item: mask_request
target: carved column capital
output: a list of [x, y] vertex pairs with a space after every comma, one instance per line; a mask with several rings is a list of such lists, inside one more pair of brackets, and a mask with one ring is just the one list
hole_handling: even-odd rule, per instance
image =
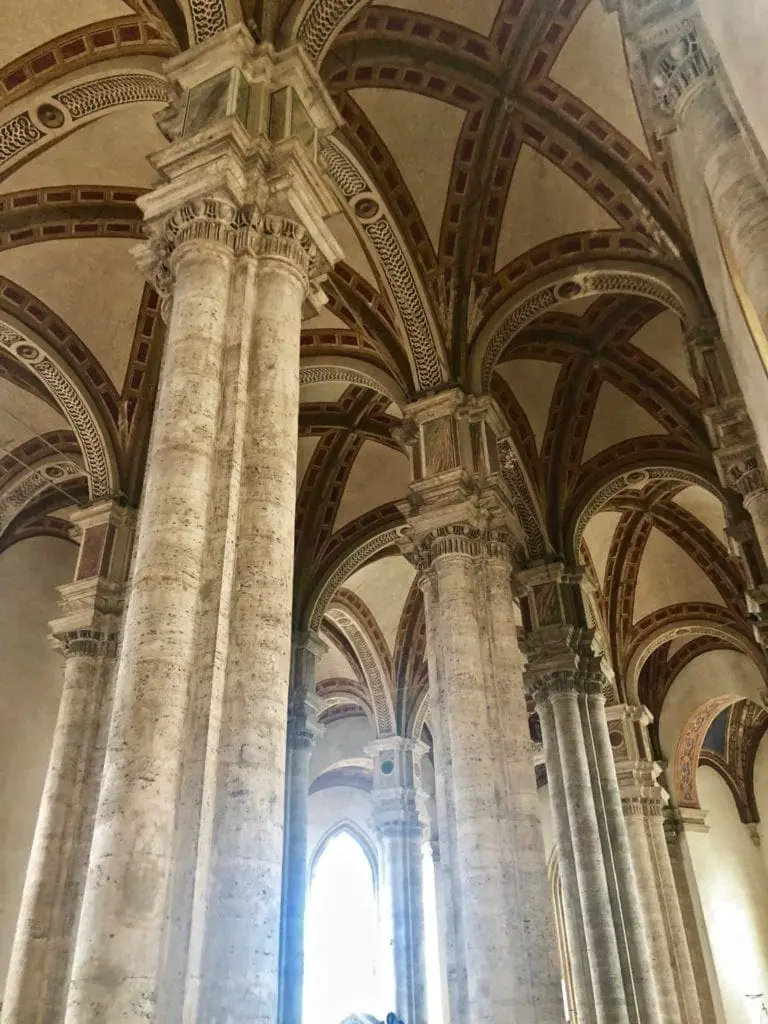
[[118, 632], [84, 628], [52, 633], [51, 641], [56, 649], [67, 657], [87, 657], [91, 658], [108, 657], [115, 657], [118, 643]]
[[304, 277], [308, 279], [312, 267], [317, 257], [317, 250], [307, 230], [295, 220], [281, 215], [269, 213], [264, 216], [258, 247], [259, 255], [284, 261], [290, 264]]
[[661, 109], [670, 116], [679, 116], [681, 106], [696, 87], [713, 78], [714, 72], [712, 63], [702, 44], [699, 32], [693, 19], [685, 18], [668, 31], [668, 37], [655, 55], [649, 70], [652, 89]]
[[513, 539], [508, 531], [476, 528], [465, 524], [455, 524], [438, 527], [422, 535], [413, 542], [405, 535], [403, 544], [404, 552], [414, 565], [423, 570], [431, 568], [437, 559], [447, 555], [458, 555], [470, 558], [501, 562], [511, 567], [514, 559]]
[[603, 698], [602, 679], [597, 658], [592, 663], [588, 655], [583, 663], [569, 670], [563, 669], [555, 669], [547, 670], [542, 667], [526, 671], [526, 681], [527, 687], [537, 707], [564, 697], [577, 696], [592, 696]]

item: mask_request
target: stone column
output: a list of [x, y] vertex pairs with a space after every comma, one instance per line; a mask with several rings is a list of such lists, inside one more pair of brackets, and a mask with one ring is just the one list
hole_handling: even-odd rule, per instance
[[[648, 729], [652, 717], [646, 708], [631, 708], [625, 705], [613, 705], [606, 709], [610, 739], [641, 898], [647, 914], [653, 966], [657, 974], [661, 1002], [669, 1020], [677, 1013], [684, 1024], [699, 1024], [703, 1019], [688, 942], [683, 925], [679, 899], [675, 887], [664, 831], [664, 809], [669, 798], [657, 780], [663, 768], [653, 760]], [[671, 961], [672, 973], [667, 970]]]
[[586, 694], [586, 716], [595, 753], [597, 780], [605, 813], [625, 931], [629, 949], [629, 957], [637, 998], [640, 1020], [677, 1021], [680, 1014], [674, 990], [663, 991], [661, 985], [669, 976], [670, 957], [668, 948], [661, 941], [657, 949], [654, 945], [653, 930], [655, 923], [653, 912], [653, 898], [646, 900], [647, 892], [642, 885], [644, 864], [638, 864], [632, 856], [606, 718], [604, 692], [593, 691]]
[[308, 808], [311, 754], [320, 728], [317, 722], [317, 700], [315, 696], [315, 662], [326, 646], [315, 634], [294, 634], [292, 653], [292, 676], [288, 715], [286, 769], [285, 822], [284, 833], [280, 959], [279, 1024], [303, 1024], [304, 948], [304, 927], [308, 888]]
[[[539, 703], [539, 717], [543, 738], [554, 843], [560, 871], [563, 912], [567, 943], [561, 950], [563, 975], [570, 969], [572, 981], [571, 987], [578, 1024], [587, 1024], [594, 1019], [596, 1005], [592, 985], [585, 924], [586, 918], [582, 908], [581, 893], [576, 866], [576, 859], [566, 797], [565, 781], [560, 759], [560, 753], [553, 709], [549, 701]], [[606, 953], [611, 956], [613, 945], [610, 941]], [[570, 964], [564, 961], [569, 954]]]
[[510, 497], [500, 474], [497, 443], [504, 423], [490, 398], [474, 399], [452, 389], [415, 402], [408, 408], [405, 429], [411, 439], [414, 482], [404, 511], [409, 520], [402, 542], [423, 573], [436, 763], [436, 789], [443, 884], [438, 892], [448, 893], [447, 930], [449, 1008], [451, 1024], [502, 1024], [517, 1019], [546, 1024], [562, 1021], [563, 1010], [529, 731], [510, 580], [512, 546], [519, 535]]
[[389, 899], [389, 911], [393, 948], [396, 1014], [412, 1024], [427, 1024], [427, 1004], [422, 853], [426, 822], [420, 785], [420, 760], [427, 748], [419, 741], [397, 737], [378, 739], [369, 749], [374, 761], [374, 823], [382, 850], [383, 884]]
[[[67, 1024], [103, 1021], [272, 1021], [277, 1013], [279, 933], [298, 409], [299, 334], [302, 311], [318, 301], [318, 276], [340, 253], [323, 222], [336, 206], [317, 162], [318, 137], [336, 127], [337, 116], [316, 74], [297, 48], [278, 53], [255, 42], [242, 24], [180, 55], [166, 66], [177, 99], [161, 121], [174, 142], [153, 160], [163, 183], [141, 200], [150, 236], [142, 256], [162, 294], [169, 321], [102, 785], [67, 1007]], [[232, 435], [230, 478], [222, 500], [222, 423]], [[227, 369], [233, 330], [241, 332], [235, 384]], [[219, 544], [229, 567], [226, 574], [208, 571]], [[227, 417], [236, 399], [241, 424], [230, 425]], [[237, 317], [232, 301], [237, 286], [237, 303], [253, 316]], [[210, 604], [216, 605], [215, 628], [209, 628]]]
[[81, 902], [111, 705], [116, 651], [124, 588], [133, 537], [134, 512], [109, 499], [75, 512], [70, 519], [81, 530], [80, 549], [74, 581], [60, 588], [63, 617], [51, 623], [51, 639], [65, 657], [60, 705], [13, 946], [2, 1009], [2, 1020], [8, 1024], [53, 1024], [62, 1020], [76, 924]]
[[[615, 920], [607, 874], [610, 869], [603, 850], [579, 708], [579, 698], [592, 682], [577, 670], [570, 673], [555, 673], [545, 679], [541, 674], [532, 689], [541, 721], [547, 760], [547, 773], [556, 782], [552, 795], [553, 830], [556, 837], [569, 939], [574, 955], [573, 967], [575, 996], [580, 1020], [594, 1019], [597, 1024], [625, 1024], [630, 1020], [626, 987], [619, 948], [621, 924]], [[589, 969], [588, 979], [584, 969], [585, 961]]]
[[576, 959], [587, 960], [592, 992], [585, 994], [586, 972], [575, 965], [574, 982], [578, 1007], [593, 1005], [597, 1021], [665, 1022], [680, 1019], [672, 1006], [660, 1007], [651, 948], [649, 915], [642, 901], [626, 828], [605, 715], [602, 669], [592, 646], [592, 631], [587, 629], [582, 594], [583, 571], [552, 562], [517, 574], [516, 581], [524, 595], [522, 609], [527, 636], [525, 647], [528, 654], [527, 680], [539, 712], [545, 744], [548, 777], [554, 781], [552, 809], [561, 868], [566, 913]]
[[751, 148], [726, 101], [715, 69], [716, 57], [703, 29], [695, 3], [681, 3], [671, 16], [661, 17], [658, 5], [638, 4], [625, 0], [622, 4], [625, 34], [642, 61], [664, 130], [678, 130], [706, 186], [718, 226], [729, 249], [764, 332], [768, 336], [768, 195]]

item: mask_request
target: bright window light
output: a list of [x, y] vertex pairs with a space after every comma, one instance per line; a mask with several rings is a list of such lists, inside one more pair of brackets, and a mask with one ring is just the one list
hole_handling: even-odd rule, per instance
[[371, 866], [359, 842], [348, 832], [342, 831], [329, 840], [315, 866], [310, 888], [305, 931], [305, 969], [303, 1011], [304, 1024], [339, 1024], [352, 1013], [375, 1013], [377, 1000], [376, 971], [378, 920], [375, 889]]

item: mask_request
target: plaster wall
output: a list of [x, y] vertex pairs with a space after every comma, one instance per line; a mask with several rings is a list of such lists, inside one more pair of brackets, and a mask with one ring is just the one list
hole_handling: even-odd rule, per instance
[[662, 753], [667, 761], [672, 761], [680, 734], [692, 715], [707, 701], [719, 697], [730, 697], [732, 703], [743, 697], [759, 701], [763, 684], [759, 671], [752, 660], [742, 653], [730, 650], [715, 650], [701, 655], [686, 665], [676, 677], [664, 702], [659, 718], [659, 736]]
[[[758, 748], [754, 764], [753, 784], [759, 820], [759, 833], [761, 837], [761, 851], [764, 863], [768, 872], [768, 732], [763, 737]], [[765, 882], [768, 883], [768, 873]]]
[[765, 993], [768, 999], [768, 900], [765, 883], [765, 868], [760, 849], [753, 844], [746, 826], [741, 822], [730, 791], [720, 776], [710, 767], [700, 767], [696, 776], [701, 806], [708, 811], [709, 833], [689, 831], [688, 839], [721, 993], [727, 1024], [755, 1024], [760, 1020], [759, 1001], [748, 1000], [747, 994]]
[[367, 718], [362, 717], [342, 718], [329, 724], [318, 739], [313, 749], [310, 764], [310, 779], [314, 780], [317, 776], [338, 761], [350, 758], [367, 758], [366, 747], [376, 739], [375, 733]]
[[0, 555], [0, 698], [4, 710], [0, 718], [0, 993], [4, 985], [23, 885], [58, 709], [63, 661], [48, 643], [48, 621], [58, 614], [56, 587], [72, 580], [77, 551], [75, 545], [51, 538], [34, 538], [17, 543]]

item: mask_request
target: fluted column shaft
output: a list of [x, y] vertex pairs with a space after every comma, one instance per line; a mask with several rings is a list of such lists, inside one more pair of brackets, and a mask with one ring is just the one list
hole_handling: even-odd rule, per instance
[[449, 843], [447, 836], [457, 827], [452, 787], [448, 783], [453, 776], [450, 734], [445, 719], [445, 691], [437, 683], [443, 668], [436, 581], [433, 573], [422, 574], [420, 581], [424, 602], [427, 657], [435, 771], [436, 813], [439, 837], [433, 847], [433, 860], [435, 864], [435, 885], [439, 931], [438, 938], [442, 972], [442, 997], [444, 1018], [449, 1021], [465, 1019], [466, 983], [466, 976], [460, 964], [457, 940], [460, 933], [460, 924], [449, 864], [449, 846], [455, 846], [455, 837]]
[[81, 638], [76, 635], [66, 640], [63, 684], [52, 748], [28, 868], [3, 1002], [3, 1020], [11, 1024], [56, 1024], [61, 1018], [71, 955], [73, 919], [78, 910], [82, 887], [82, 871], [88, 858], [88, 826], [95, 807], [99, 777], [99, 750], [103, 758], [105, 734], [104, 719], [113, 677], [115, 638]]
[[[103, 1021], [273, 1023], [277, 1012], [287, 710], [288, 706], [301, 317], [322, 302], [317, 279], [341, 255], [324, 222], [337, 206], [317, 159], [319, 140], [338, 124], [338, 115], [310, 64], [296, 47], [281, 51], [258, 43], [241, 23], [168, 63], [174, 101], [162, 118], [173, 143], [152, 159], [161, 183], [141, 199], [149, 237], [138, 253], [170, 315], [101, 790], [67, 1006], [67, 1024]], [[211, 82], [229, 84], [211, 105]]]
[[[435, 600], [426, 604], [427, 613], [436, 612], [439, 651], [433, 701], [441, 706], [440, 722], [447, 736], [451, 764], [439, 766], [438, 772], [450, 771], [443, 783], [450, 794], [447, 830], [440, 833], [441, 858], [452, 893], [456, 982], [460, 994], [453, 1009], [456, 1024], [498, 1024], [518, 1017], [542, 1024], [562, 1019], [562, 1001], [554, 960], [555, 942], [547, 891], [540, 823], [527, 806], [519, 817], [509, 785], [519, 781], [523, 800], [528, 806], [535, 783], [526, 712], [506, 724], [504, 735], [498, 729], [499, 710], [507, 705], [504, 691], [517, 687], [522, 701], [522, 663], [515, 678], [503, 674], [504, 664], [483, 664], [492, 593], [480, 562], [465, 554], [443, 554], [433, 561]], [[496, 965], [503, 962], [507, 968], [500, 972]], [[538, 874], [531, 868], [537, 859]]]
[[281, 917], [279, 999], [278, 1024], [303, 1024], [304, 951], [305, 919], [308, 889], [308, 822], [311, 755], [319, 729], [315, 697], [315, 661], [323, 646], [315, 635], [295, 635], [293, 649], [292, 692], [289, 705], [287, 736], [285, 812]]
[[287, 757], [285, 847], [282, 912], [282, 948], [280, 978], [280, 1020], [285, 1024], [302, 1024], [304, 971], [304, 926], [308, 888], [307, 869], [307, 822], [312, 740], [295, 735], [296, 729], [289, 721]]
[[570, 968], [573, 982], [572, 987], [578, 1024], [588, 1024], [595, 1020], [595, 1007], [585, 929], [585, 918], [582, 910], [575, 856], [554, 714], [551, 702], [539, 704], [539, 717], [545, 749], [548, 788], [552, 817], [553, 836], [560, 872], [566, 933], [570, 963], [561, 965], [564, 972]]
[[272, 1021], [277, 1011], [287, 708], [290, 672], [290, 657], [301, 312], [308, 285], [309, 254], [300, 246], [303, 230], [286, 222], [274, 225], [271, 244], [263, 256], [258, 279], [259, 302], [253, 324], [253, 346], [249, 376], [249, 399], [226, 684], [223, 691], [217, 760], [216, 827], [206, 923], [206, 944], [199, 1013], [204, 1020]]
[[385, 892], [389, 900], [389, 919], [391, 927], [395, 990], [395, 1013], [404, 1020], [418, 1024], [427, 1024], [427, 994], [423, 888], [422, 848], [425, 822], [422, 795], [419, 788], [420, 760], [426, 749], [419, 741], [394, 736], [378, 740], [369, 749], [374, 758], [374, 822], [381, 849]]
[[535, 1024], [554, 1024], [563, 1018], [562, 992], [557, 969], [553, 911], [549, 897], [531, 741], [510, 575], [517, 522], [512, 511], [512, 500], [500, 472], [498, 439], [505, 430], [503, 415], [490, 397], [474, 398], [454, 388], [414, 401], [407, 409], [400, 437], [411, 450], [413, 481], [404, 510], [409, 522], [402, 538], [403, 549], [420, 570], [425, 610], [441, 868], [441, 898], [448, 1000], [447, 1015], [452, 1024], [502, 1024], [519, 1019]]
[[667, 795], [658, 782], [662, 767], [654, 761], [648, 728], [653, 719], [647, 708], [624, 705], [612, 705], [601, 714], [607, 717], [606, 726], [621, 799], [650, 953], [650, 961], [658, 990], [663, 1020], [680, 1020], [682, 1024], [701, 1024], [702, 1018], [687, 938], [682, 925], [680, 902], [675, 886], [664, 834], [664, 811]]
[[[701, 1024], [702, 1016], [687, 939], [683, 925], [678, 895], [675, 886], [664, 834], [663, 813], [660, 804], [647, 801], [635, 801], [625, 805], [627, 826], [633, 851], [638, 883], [650, 926], [650, 937], [662, 1004], [668, 1014], [678, 1012], [683, 1024]], [[671, 974], [665, 969], [670, 960], [673, 969]]]
[[133, 513], [111, 500], [102, 500], [76, 512], [70, 517], [82, 534], [74, 582], [60, 586], [62, 617], [51, 623], [51, 638], [65, 656], [60, 704], [17, 925], [3, 1004], [2, 1020], [12, 1024], [57, 1024], [62, 1020], [78, 917], [80, 912], [109, 721], [114, 679], [115, 657], [125, 578], [133, 536]]
[[598, 786], [602, 796], [610, 840], [616, 882], [628, 947], [632, 976], [636, 993], [640, 1021], [675, 1020], [680, 1016], [674, 991], [668, 993], [669, 999], [661, 1007], [656, 976], [657, 971], [666, 975], [669, 964], [669, 957], [662, 963], [654, 963], [650, 934], [650, 918], [645, 915], [653, 905], [653, 899], [645, 905], [642, 901], [630, 845], [605, 713], [605, 700], [602, 693], [592, 692], [585, 696], [587, 717], [596, 757]]
[[[571, 842], [558, 850], [561, 861], [564, 888], [576, 881], [587, 958], [590, 972], [594, 1021], [599, 1024], [626, 1024], [630, 1019], [615, 920], [607, 874], [611, 866], [606, 864], [595, 802], [576, 685], [558, 679], [547, 693], [542, 686], [536, 692], [547, 759], [548, 777], [552, 761], [553, 775], [562, 777], [563, 800], [552, 805], [553, 817], [557, 816], [556, 833], [569, 833]], [[574, 899], [573, 893], [564, 890], [566, 908]], [[573, 852], [573, 866], [564, 863], [566, 853]], [[584, 1006], [587, 997], [577, 994], [578, 1005]]]
[[234, 254], [227, 245], [190, 238], [174, 254], [175, 289], [149, 455], [130, 594], [126, 614], [114, 706], [67, 1010], [67, 1024], [104, 1020], [135, 1021], [139, 1012], [154, 1020], [157, 970], [164, 957], [164, 922], [171, 868], [177, 798], [183, 763], [189, 680], [195, 646], [200, 580], [206, 544], [208, 498], [213, 470], [228, 295]]

